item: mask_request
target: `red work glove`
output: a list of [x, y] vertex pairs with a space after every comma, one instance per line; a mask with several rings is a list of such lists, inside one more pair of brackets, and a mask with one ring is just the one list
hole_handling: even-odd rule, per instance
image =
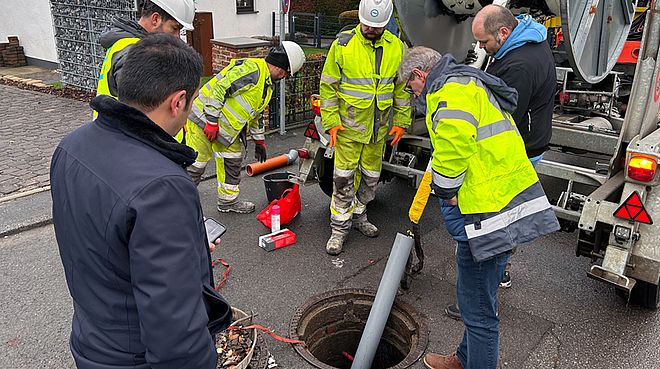
[[398, 143], [405, 133], [405, 129], [401, 127], [397, 126], [393, 126], [388, 135], [390, 136], [394, 136], [393, 141], [392, 139], [391, 146], [397, 145], [396, 144]]
[[255, 159], [260, 162], [264, 162], [267, 158], [266, 145], [264, 140], [255, 140]]
[[207, 121], [205, 126], [204, 129], [204, 133], [209, 140], [209, 141], [213, 141], [216, 138], [219, 128], [217, 123], [215, 123]]
[[328, 132], [330, 136], [330, 140], [329, 147], [332, 148], [336, 145], [337, 139], [337, 132], [345, 130], [345, 129], [341, 124], [339, 125], [329, 129]]

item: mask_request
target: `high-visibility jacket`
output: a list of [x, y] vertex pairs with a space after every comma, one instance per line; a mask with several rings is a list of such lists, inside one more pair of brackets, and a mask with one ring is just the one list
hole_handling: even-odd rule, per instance
[[[510, 113], [501, 108], [499, 100], [481, 79], [471, 76], [454, 76], [437, 79], [445, 81], [435, 90], [437, 84], [425, 82], [432, 89], [426, 93], [426, 122], [433, 147], [432, 165], [433, 189], [442, 198], [458, 197], [458, 206], [465, 219], [465, 229], [472, 253], [477, 262], [509, 250], [518, 245], [559, 229], [558, 222], [541, 186], [536, 173], [526, 154], [524, 143]], [[455, 68], [452, 63], [441, 60], [448, 69]], [[498, 78], [495, 83], [505, 86]]]
[[535, 171], [527, 158], [523, 141], [510, 114], [501, 110], [490, 101], [489, 92], [476, 79], [469, 77], [451, 77], [439, 91], [429, 92], [426, 97], [427, 108], [437, 107], [426, 116], [426, 123], [434, 149], [432, 163], [434, 183], [449, 192], [453, 189], [457, 189], [459, 207], [462, 214], [496, 212], [502, 209], [515, 196], [539, 180]]
[[219, 127], [217, 140], [225, 146], [231, 145], [236, 139], [244, 128], [248, 126], [253, 140], [264, 140], [264, 128], [262, 119], [262, 112], [269, 103], [272, 96], [272, 81], [267, 64], [262, 58], [233, 59], [229, 65], [205, 84], [200, 90], [198, 98], [194, 101], [192, 111], [188, 118], [203, 128], [207, 121], [217, 123]]
[[405, 51], [405, 45], [396, 37], [386, 30], [376, 42], [369, 41], [361, 34], [360, 25], [351, 30], [340, 33], [331, 46], [324, 66], [320, 82], [321, 112], [323, 126], [326, 131], [341, 124], [347, 129], [338, 132], [338, 134], [355, 141], [363, 143], [376, 142], [385, 138], [390, 123], [407, 129], [411, 122], [411, 112], [410, 95], [405, 90], [405, 81], [396, 80], [397, 71]]
[[127, 47], [136, 43], [140, 40], [140, 38], [134, 37], [128, 37], [117, 40], [107, 51], [102, 65], [97, 85], [97, 95], [106, 95], [111, 96], [117, 99], [116, 91], [111, 91], [108, 80], [109, 74], [113, 65], [112, 63], [115, 55]]

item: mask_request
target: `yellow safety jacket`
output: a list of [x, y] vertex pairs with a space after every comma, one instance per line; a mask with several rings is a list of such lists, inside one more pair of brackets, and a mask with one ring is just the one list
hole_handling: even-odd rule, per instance
[[410, 95], [405, 90], [405, 81], [396, 81], [397, 70], [405, 52], [405, 45], [395, 36], [386, 30], [377, 42], [368, 41], [362, 34], [359, 25], [354, 29], [340, 33], [331, 46], [324, 66], [320, 82], [321, 112], [323, 126], [326, 131], [341, 124], [347, 129], [337, 133], [354, 141], [365, 143], [376, 142], [385, 138], [391, 120], [395, 126], [406, 128], [411, 124], [411, 112]]
[[459, 208], [462, 214], [471, 214], [499, 212], [517, 195], [537, 182], [538, 178], [534, 169], [526, 155], [524, 143], [510, 114], [498, 108], [496, 100], [484, 85], [474, 77], [449, 77], [440, 90], [427, 92], [426, 105], [429, 110], [426, 116], [426, 122], [434, 150], [432, 160], [434, 190], [449, 193], [457, 191]]
[[108, 79], [108, 75], [111, 71], [113, 58], [115, 54], [119, 52], [125, 48], [138, 42], [141, 38], [133, 37], [123, 38], [117, 41], [107, 50], [101, 69], [97, 85], [97, 95], [106, 95], [111, 96], [117, 99], [118, 97], [110, 91]]
[[194, 101], [192, 111], [189, 116], [190, 120], [203, 128], [207, 121], [217, 123], [219, 127], [217, 140], [226, 146], [231, 145], [245, 127], [249, 127], [252, 138], [258, 140], [264, 140], [264, 128], [262, 119], [262, 112], [269, 103], [272, 96], [272, 82], [267, 63], [262, 59], [249, 58], [245, 59], [235, 59], [219, 73], [205, 84], [200, 90], [198, 98]]

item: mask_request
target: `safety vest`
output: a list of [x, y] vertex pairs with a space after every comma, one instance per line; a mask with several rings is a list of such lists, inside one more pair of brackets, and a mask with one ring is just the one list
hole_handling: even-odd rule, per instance
[[107, 51], [102, 65], [97, 85], [97, 95], [106, 95], [111, 96], [117, 99], [117, 96], [113, 95], [110, 90], [107, 76], [110, 71], [112, 67], [112, 63], [114, 55], [122, 50], [127, 47], [138, 42], [141, 38], [132, 37], [120, 39], [113, 44]]
[[463, 215], [470, 214], [499, 212], [516, 196], [538, 181], [537, 175], [526, 155], [524, 143], [510, 114], [501, 110], [496, 100], [480, 80], [470, 77], [450, 77], [439, 90], [429, 92], [426, 96], [427, 106], [430, 110], [426, 116], [426, 122], [434, 150], [432, 159], [433, 179], [434, 185], [442, 189], [458, 189], [458, 205]]
[[386, 30], [376, 42], [369, 41], [361, 34], [360, 25], [351, 30], [340, 33], [331, 46], [323, 70], [320, 83], [321, 111], [323, 125], [326, 130], [341, 124], [347, 129], [338, 133], [352, 140], [364, 143], [377, 142], [385, 137], [390, 121], [395, 125], [406, 128], [411, 124], [411, 112], [410, 95], [405, 90], [405, 82], [396, 80], [397, 70], [405, 52], [405, 45], [396, 37]]
[[263, 59], [249, 58], [245, 59], [235, 59], [219, 73], [206, 83], [200, 90], [198, 98], [194, 101], [192, 111], [188, 118], [203, 128], [207, 121], [217, 123], [219, 127], [217, 140], [226, 146], [231, 145], [245, 127], [249, 125], [251, 136], [256, 140], [264, 140], [264, 129], [261, 117], [263, 111], [269, 103], [272, 96], [272, 82], [267, 64]]

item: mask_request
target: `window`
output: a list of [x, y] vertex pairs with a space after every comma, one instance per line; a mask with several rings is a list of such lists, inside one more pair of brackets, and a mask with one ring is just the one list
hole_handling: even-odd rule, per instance
[[236, 10], [237, 14], [246, 13], [253, 13], [255, 12], [254, 5], [254, 0], [236, 0]]

